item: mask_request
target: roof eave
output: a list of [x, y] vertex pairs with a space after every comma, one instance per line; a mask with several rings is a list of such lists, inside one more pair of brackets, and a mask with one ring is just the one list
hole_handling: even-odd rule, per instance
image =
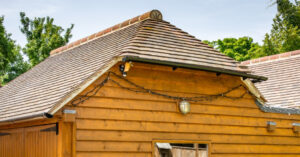
[[31, 120], [43, 119], [48, 118], [52, 118], [53, 116], [45, 112], [41, 112], [39, 113], [33, 114], [25, 116], [13, 118], [9, 119], [3, 120], [0, 121], [0, 125], [9, 123], [13, 123], [26, 121]]
[[158, 60], [151, 59], [147, 59], [134, 56], [124, 56], [123, 61], [131, 61], [149, 63], [156, 64], [173, 66], [186, 68], [202, 70], [207, 71], [213, 72], [226, 74], [230, 75], [239, 76], [245, 78], [245, 79], [248, 78], [254, 79], [260, 81], [265, 81], [269, 78], [262, 76], [255, 75], [244, 73], [246, 72], [241, 72], [225, 69], [212, 67], [197, 65], [189, 64], [174, 62]]

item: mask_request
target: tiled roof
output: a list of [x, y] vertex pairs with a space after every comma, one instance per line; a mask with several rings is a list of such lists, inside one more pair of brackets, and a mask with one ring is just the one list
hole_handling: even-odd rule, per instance
[[254, 74], [261, 75], [268, 77], [268, 81], [260, 82], [255, 84], [257, 87], [267, 100], [267, 105], [276, 107], [289, 108], [300, 108], [300, 65], [300, 50], [295, 50], [297, 51], [293, 51], [275, 55], [265, 57], [253, 60], [242, 62], [241, 64], [250, 66], [250, 68]]
[[276, 61], [283, 59], [289, 58], [293, 56], [298, 55], [300, 54], [300, 50], [294, 50], [296, 51], [292, 51], [284, 53], [268, 56], [263, 57], [255, 59], [245, 61], [241, 62], [241, 65], [249, 65], [261, 63]]
[[122, 58], [127, 57], [165, 62], [177, 63], [199, 67], [207, 67], [216, 69], [220, 71], [228, 71], [237, 75], [247, 75], [247, 69], [240, 68], [237, 62], [215, 50], [194, 37], [176, 27], [168, 22], [162, 20], [162, 16], [159, 11], [155, 10], [129, 20], [65, 46], [52, 51], [51, 56], [24, 74], [9, 83], [0, 89], [0, 121], [9, 121], [42, 115], [48, 113], [45, 115], [53, 114], [61, 107], [73, 98], [81, 91], [90, 84], [109, 68], [116, 58]]

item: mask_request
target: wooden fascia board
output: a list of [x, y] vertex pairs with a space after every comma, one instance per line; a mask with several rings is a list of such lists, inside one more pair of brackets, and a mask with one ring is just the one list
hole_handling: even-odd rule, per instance
[[267, 101], [261, 93], [256, 87], [253, 82], [249, 79], [243, 79], [241, 76], [241, 80], [246, 87], [249, 91], [250, 92], [252, 92], [250, 93], [256, 97], [256, 99], [257, 99], [262, 103], [264, 104], [266, 101], [267, 103]]

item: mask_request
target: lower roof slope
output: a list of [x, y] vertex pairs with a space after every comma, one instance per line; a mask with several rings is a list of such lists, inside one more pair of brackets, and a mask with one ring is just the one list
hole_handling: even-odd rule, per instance
[[237, 62], [215, 50], [194, 37], [179, 29], [167, 22], [162, 20], [162, 16], [159, 11], [154, 10], [144, 14], [87, 37], [74, 42], [51, 52], [51, 56], [24, 74], [9, 83], [0, 89], [0, 122], [7, 121], [11, 121], [44, 115], [44, 113], [53, 114], [57, 111], [56, 107], [62, 107], [67, 101], [76, 96], [74, 91], [86, 86], [86, 80], [88, 80], [98, 72], [104, 69], [110, 61], [117, 57], [123, 57], [130, 60], [135, 60], [154, 61], [184, 65], [191, 65], [205, 70], [208, 69], [219, 72], [226, 72], [241, 76], [260, 78], [262, 77], [247, 74], [247, 69], [240, 68]]
[[268, 101], [267, 105], [275, 107], [288, 108], [300, 108], [300, 74], [299, 76], [300, 70], [300, 49], [295, 51], [285, 53], [261, 58], [243, 62], [242, 64], [249, 66], [254, 73], [258, 75], [262, 75], [268, 77], [268, 81], [260, 82], [255, 84], [257, 88], [258, 88]]

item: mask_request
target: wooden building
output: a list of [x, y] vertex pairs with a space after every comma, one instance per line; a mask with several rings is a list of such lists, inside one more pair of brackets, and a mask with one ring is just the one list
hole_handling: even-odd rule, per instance
[[147, 157], [156, 156], [193, 157], [300, 157], [300, 144], [299, 127], [300, 119], [299, 110], [292, 109], [271, 108], [263, 105], [266, 101], [255, 87], [252, 82], [264, 81], [268, 78], [251, 74], [248, 69], [171, 24], [163, 20], [160, 11], [154, 10], [129, 20], [60, 48], [52, 51], [50, 57], [27, 72], [0, 89], [0, 157]]

